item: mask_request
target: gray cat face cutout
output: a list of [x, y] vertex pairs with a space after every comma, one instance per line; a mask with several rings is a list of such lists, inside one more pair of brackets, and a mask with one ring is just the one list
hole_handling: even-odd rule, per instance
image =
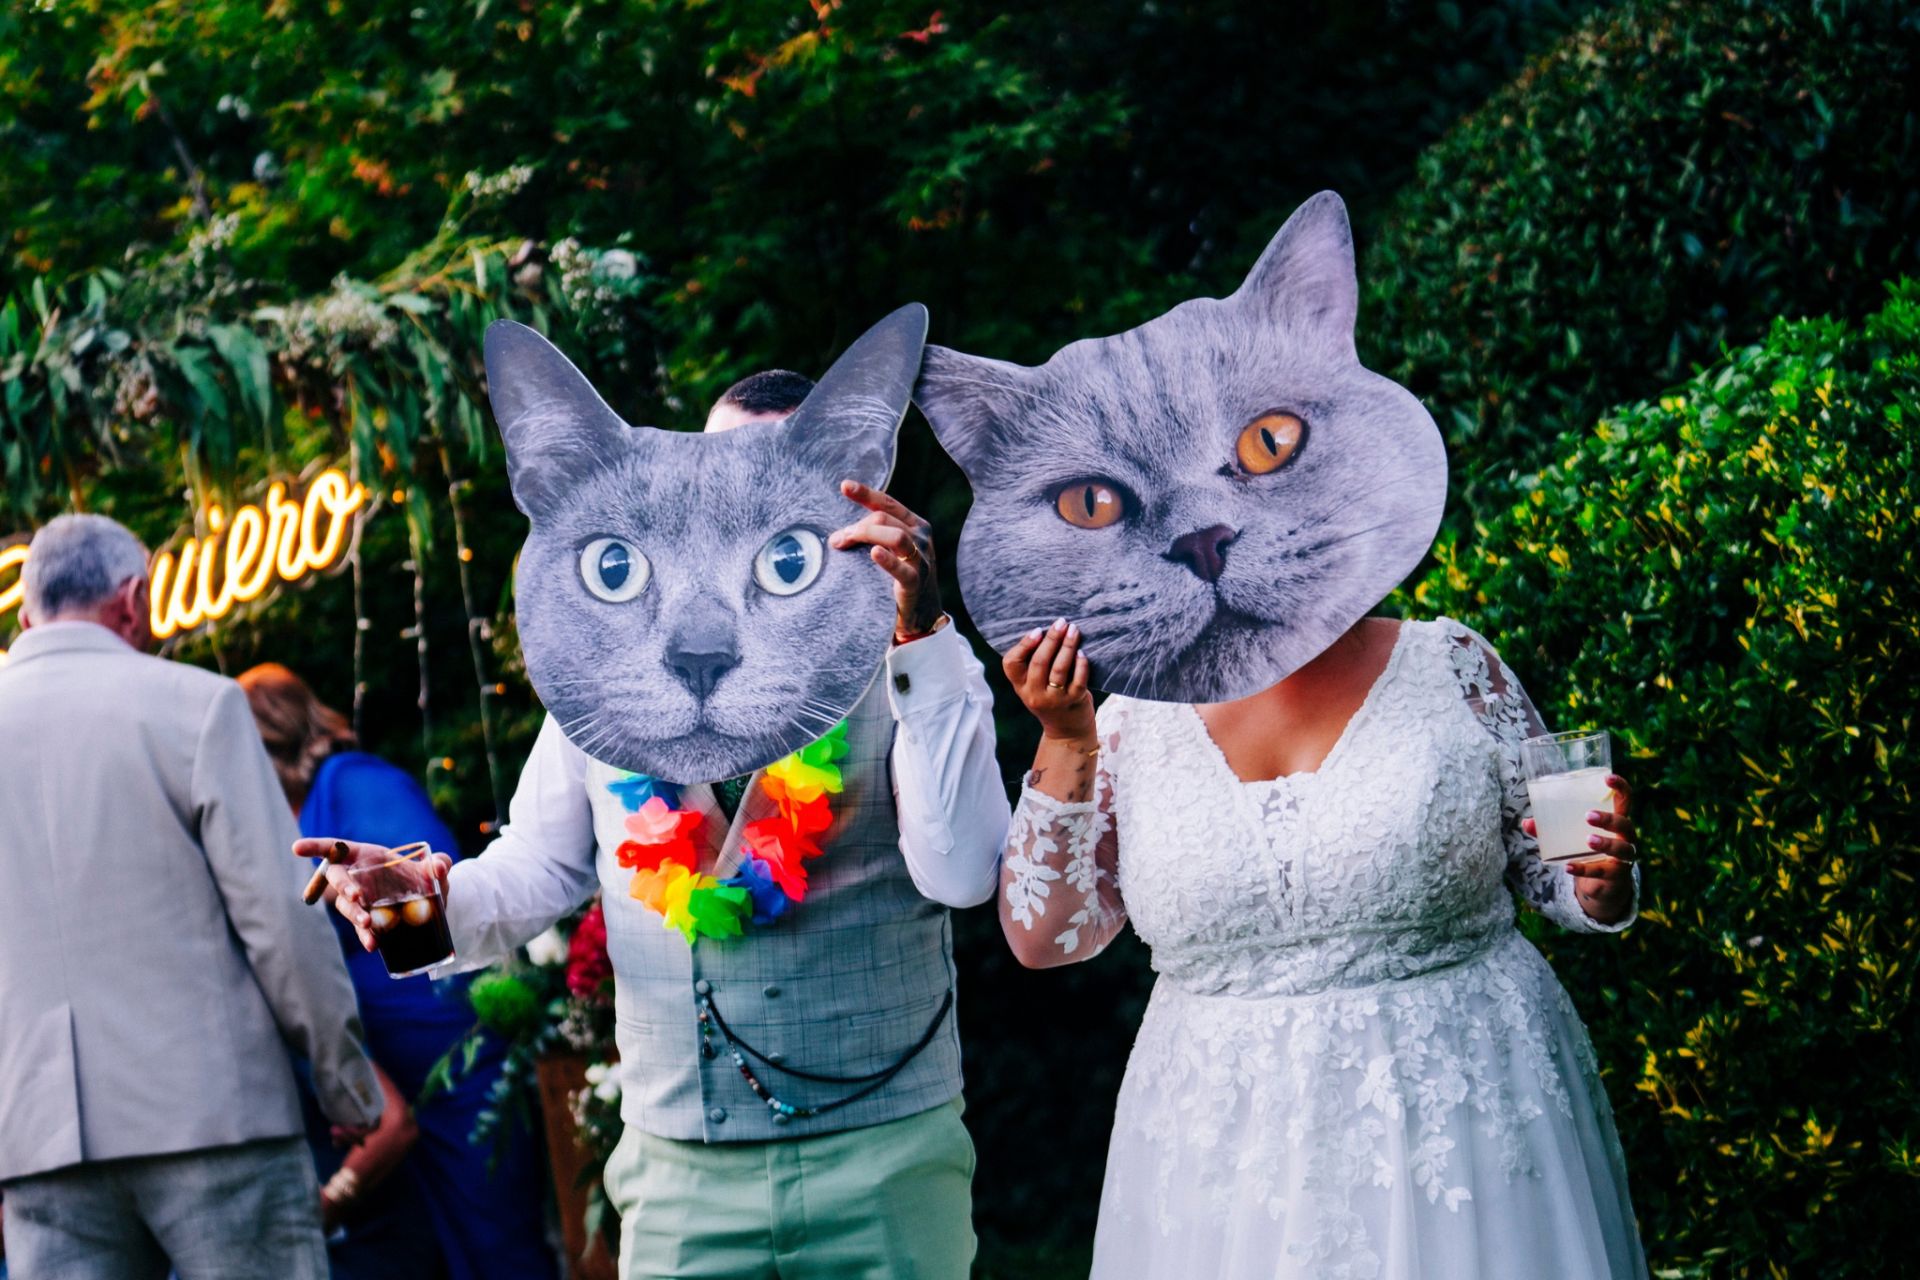
[[516, 569], [517, 619], [531, 683], [570, 741], [596, 760], [677, 783], [710, 782], [751, 772], [809, 743], [847, 715], [870, 685], [892, 640], [893, 581], [860, 549], [832, 551], [826, 538], [862, 512], [838, 491], [842, 478], [884, 487], [924, 343], [927, 312], [915, 303], [880, 321], [843, 354], [792, 417], [705, 435], [627, 426], [556, 349], [530, 328], [502, 320], [487, 330], [485, 350], [490, 396], [506, 445], [513, 496], [532, 524]]
[[1072, 343], [1034, 369], [929, 346], [915, 399], [975, 491], [957, 553], [961, 588], [974, 623], [1003, 652], [1025, 632], [1063, 617], [1079, 622], [1095, 684], [1114, 692], [1161, 701], [1214, 702], [1247, 696], [1276, 683], [1325, 649], [1415, 568], [1438, 529], [1446, 490], [1446, 458], [1437, 425], [1409, 391], [1359, 365], [1353, 344], [1357, 287], [1349, 221], [1337, 195], [1322, 192], [1295, 211], [1234, 295], [1188, 301], [1129, 332]]

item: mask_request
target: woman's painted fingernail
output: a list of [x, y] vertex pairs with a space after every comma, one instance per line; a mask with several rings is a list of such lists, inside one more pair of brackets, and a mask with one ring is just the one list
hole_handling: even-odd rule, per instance
[[1596, 810], [1587, 812], [1586, 819], [1587, 823], [1597, 823], [1603, 820], [1607, 816]]
[[1069, 624], [1066, 633], [1069, 640], [1077, 640], [1080, 634], [1077, 624]]
[[1064, 618], [1058, 618], [1052, 625], [1052, 630], [1056, 632], [1060, 632], [1064, 631], [1068, 624]]
[[1590, 835], [1588, 841], [1590, 847], [1598, 848], [1602, 847], [1604, 838], [1599, 835]]
[[1031, 640], [1037, 640], [1041, 638], [1045, 632], [1045, 628], [1037, 627], [1026, 634], [1026, 639]]

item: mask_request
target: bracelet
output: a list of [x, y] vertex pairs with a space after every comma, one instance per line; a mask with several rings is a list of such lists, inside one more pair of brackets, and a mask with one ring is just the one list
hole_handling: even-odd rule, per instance
[[896, 646], [907, 644], [931, 635], [937, 632], [951, 620], [950, 615], [943, 611], [926, 631], [903, 633], [896, 627], [893, 640]]
[[[1102, 749], [1097, 735], [1091, 748], [1083, 749], [1075, 747], [1069, 747], [1074, 753], [1089, 758], [1097, 756]], [[1058, 739], [1051, 739], [1051, 741], [1066, 742], [1066, 740]]]
[[360, 1177], [354, 1170], [343, 1164], [329, 1179], [321, 1190], [322, 1197], [337, 1205], [344, 1205], [354, 1200], [360, 1192]]

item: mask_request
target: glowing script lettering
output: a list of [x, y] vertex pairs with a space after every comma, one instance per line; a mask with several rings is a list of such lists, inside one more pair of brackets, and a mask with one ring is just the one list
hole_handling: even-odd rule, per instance
[[0, 586], [0, 616], [17, 608], [24, 594], [24, 589], [19, 574], [28, 557], [28, 547], [23, 543], [0, 549], [0, 583], [4, 583], [6, 575], [10, 573], [14, 575], [12, 583]]
[[[176, 551], [163, 551], [154, 557], [150, 570], [151, 624], [154, 637], [163, 639], [225, 617], [236, 606], [256, 600], [277, 581], [291, 583], [335, 565], [347, 548], [355, 514], [365, 506], [369, 493], [335, 469], [316, 475], [300, 502], [289, 499], [285, 482], [271, 483], [261, 505], [242, 505], [229, 516], [217, 503], [203, 512], [205, 535], [185, 537]], [[24, 593], [18, 574], [29, 558], [27, 545], [0, 548], [0, 617], [18, 607]]]

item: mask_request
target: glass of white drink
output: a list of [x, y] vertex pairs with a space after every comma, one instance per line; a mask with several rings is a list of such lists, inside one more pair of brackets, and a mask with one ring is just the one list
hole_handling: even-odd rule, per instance
[[1550, 734], [1526, 739], [1521, 747], [1541, 857], [1550, 863], [1595, 855], [1588, 838], [1600, 831], [1585, 820], [1589, 811], [1611, 812], [1612, 794], [1606, 780], [1612, 772], [1609, 735], [1605, 731]]

